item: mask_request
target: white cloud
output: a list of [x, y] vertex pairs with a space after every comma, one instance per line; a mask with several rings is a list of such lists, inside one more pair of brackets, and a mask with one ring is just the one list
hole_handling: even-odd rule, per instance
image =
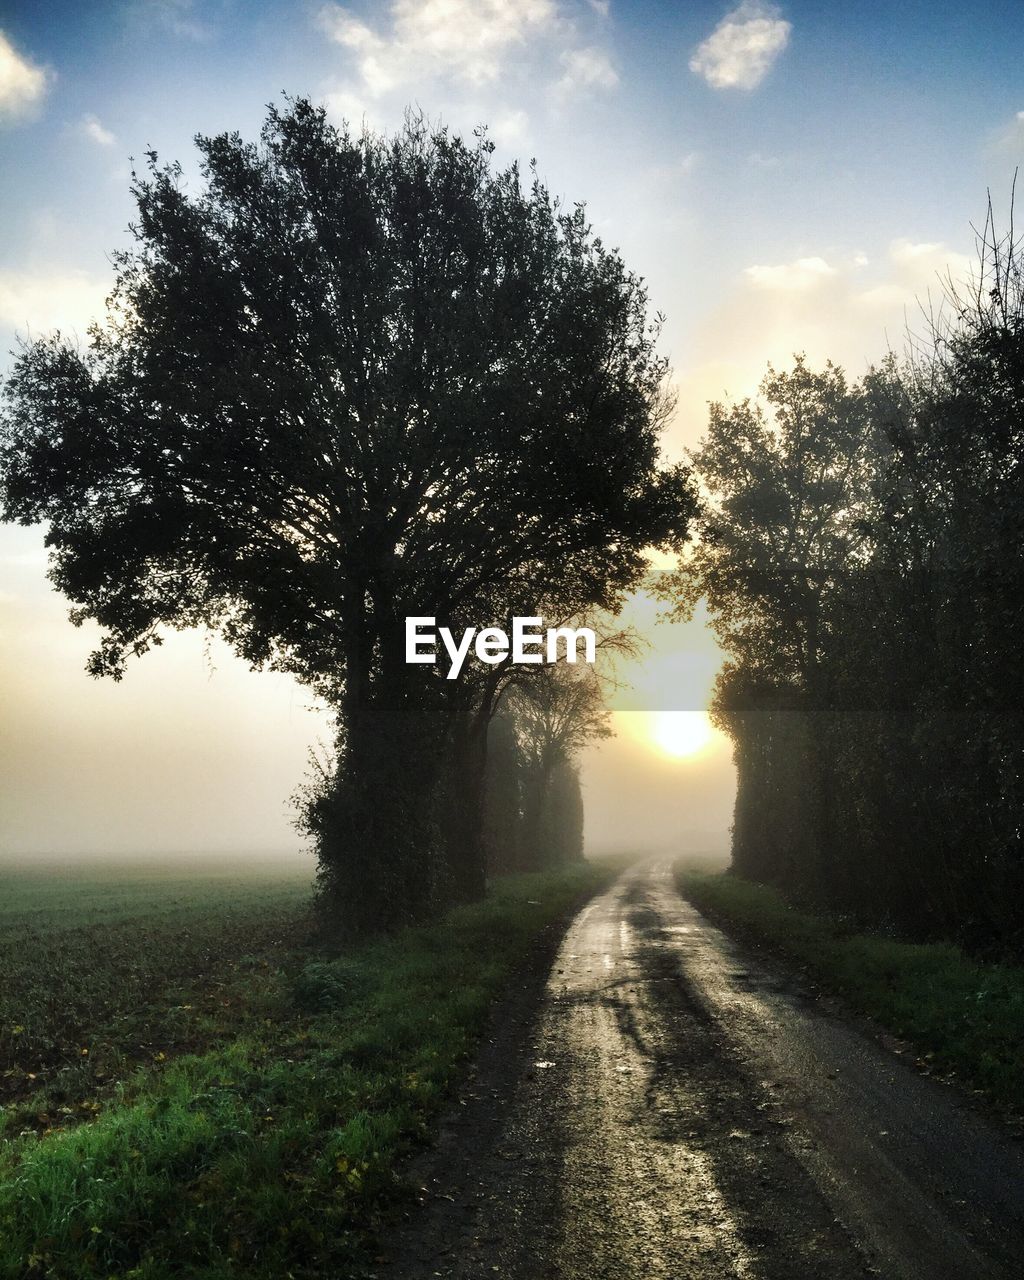
[[5, 118], [17, 118], [38, 103], [46, 92], [48, 77], [46, 71], [18, 52], [4, 33], [0, 30], [0, 122]]
[[1024, 153], [1024, 111], [1018, 111], [1011, 120], [1007, 121], [995, 134], [989, 147], [999, 158], [1007, 157], [1018, 163]]
[[63, 272], [56, 270], [43, 273], [22, 272], [0, 269], [0, 323], [24, 336], [38, 336], [56, 329], [69, 333], [85, 334], [91, 321], [102, 317], [109, 286], [96, 281], [82, 272]]
[[561, 63], [565, 70], [556, 87], [556, 93], [565, 96], [573, 94], [580, 90], [614, 88], [618, 83], [619, 78], [607, 55], [600, 49], [592, 47], [567, 51], [561, 55]]
[[754, 393], [770, 361], [780, 368], [789, 367], [794, 352], [804, 352], [816, 368], [829, 358], [846, 368], [851, 377], [861, 377], [869, 363], [879, 361], [889, 349], [902, 350], [908, 330], [925, 334], [929, 295], [939, 309], [947, 273], [957, 282], [969, 277], [973, 259], [941, 242], [896, 239], [871, 260], [859, 249], [845, 253], [825, 252], [771, 265], [758, 265], [738, 271], [733, 287], [694, 332], [687, 365], [679, 371], [680, 412], [674, 431], [677, 444], [692, 446], [707, 427], [707, 399], [738, 400]]
[[79, 131], [88, 140], [102, 147], [112, 147], [116, 142], [116, 137], [111, 131], [104, 127], [96, 115], [92, 114], [85, 114], [79, 123]]
[[797, 259], [793, 263], [769, 266], [755, 265], [745, 269], [744, 273], [754, 288], [795, 292], [811, 291], [829, 277], [836, 274], [836, 269], [820, 256]]
[[955, 280], [965, 280], [974, 268], [974, 258], [970, 255], [954, 251], [942, 242], [915, 242], [905, 238], [892, 241], [889, 247], [889, 260], [900, 284], [908, 287], [917, 286], [923, 279], [933, 286], [950, 275]]
[[759, 85], [788, 43], [791, 27], [775, 6], [755, 0], [745, 0], [740, 6], [726, 15], [708, 38], [696, 50], [689, 64], [691, 71], [701, 76], [715, 89], [737, 88], [751, 90]]
[[941, 242], [916, 242], [903, 238], [892, 241], [889, 247], [886, 277], [856, 292], [851, 300], [854, 305], [870, 312], [887, 308], [904, 310], [912, 327], [916, 324], [922, 306], [929, 307], [929, 297], [940, 306], [948, 283], [961, 284], [969, 279], [974, 267], [974, 261], [969, 255], [953, 251]]
[[508, 110], [498, 114], [489, 125], [489, 133], [495, 142], [507, 146], [512, 146], [523, 142], [527, 138], [529, 130], [529, 118], [526, 112], [522, 110]]
[[756, 265], [745, 268], [742, 274], [749, 289], [760, 293], [818, 295], [817, 299], [808, 299], [807, 305], [816, 309], [820, 304], [823, 289], [847, 307], [904, 306], [937, 290], [951, 277], [955, 281], [965, 280], [971, 272], [972, 262], [969, 256], [952, 250], [942, 242], [917, 242], [900, 237], [889, 244], [887, 254], [874, 273], [874, 281], [864, 282], [863, 272], [870, 264], [867, 256], [859, 251], [835, 264], [820, 256], [811, 256], [776, 265]]
[[650, 171], [653, 177], [658, 180], [675, 180], [689, 177], [700, 167], [704, 160], [704, 155], [700, 151], [695, 150], [676, 155], [665, 163], [654, 166]]
[[369, 129], [381, 132], [382, 124], [375, 119], [374, 113], [368, 108], [368, 97], [366, 93], [355, 93], [347, 89], [339, 89], [324, 95], [324, 104], [329, 115], [337, 122], [345, 121], [357, 136], [364, 125]]
[[358, 50], [375, 50], [383, 47], [385, 42], [379, 37], [363, 22], [349, 11], [338, 5], [333, 4], [322, 9], [320, 17], [321, 25], [331, 40], [347, 48]]
[[[492, 87], [506, 89], [528, 59], [534, 86], [547, 75], [556, 99], [581, 91], [611, 89], [619, 80], [606, 51], [592, 42], [607, 6], [595, 5], [588, 24], [577, 13], [568, 17], [560, 0], [391, 0], [380, 16], [366, 19], [342, 4], [330, 3], [320, 8], [316, 21], [329, 40], [347, 53], [354, 79], [347, 92], [351, 98], [353, 88], [375, 101], [397, 92], [414, 96], [426, 81], [442, 81], [473, 93]], [[589, 43], [582, 34], [588, 26], [592, 34]]]
[[556, 22], [555, 0], [393, 0], [389, 10], [390, 28], [386, 35], [374, 30], [350, 10], [333, 3], [321, 9], [318, 22], [331, 40], [356, 54], [361, 78], [372, 94], [383, 94], [418, 74], [446, 74], [475, 86], [496, 81], [501, 73], [504, 58], [527, 40], [550, 29]]

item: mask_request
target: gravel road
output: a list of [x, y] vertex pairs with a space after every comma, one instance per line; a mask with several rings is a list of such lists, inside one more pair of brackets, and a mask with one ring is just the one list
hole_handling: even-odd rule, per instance
[[892, 1280], [1005, 1280], [1020, 1276], [1024, 1249], [1024, 1146], [972, 1110], [952, 1089], [920, 1076], [869, 1036], [799, 992], [789, 980], [744, 952], [678, 895], [667, 865], [635, 867], [580, 912], [567, 930], [546, 979], [524, 977], [432, 1152], [413, 1171], [424, 1187], [423, 1203], [391, 1241], [378, 1275], [398, 1280], [509, 1278], [513, 1280], [798, 1280], [876, 1276]]

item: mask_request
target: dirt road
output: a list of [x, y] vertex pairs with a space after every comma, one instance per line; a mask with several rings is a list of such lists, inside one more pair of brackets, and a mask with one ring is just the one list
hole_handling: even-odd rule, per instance
[[971, 1111], [950, 1089], [920, 1076], [864, 1034], [793, 990], [790, 983], [744, 954], [677, 895], [668, 866], [636, 867], [579, 913], [566, 934], [540, 999], [525, 989], [511, 1007], [432, 1154], [418, 1171], [426, 1187], [425, 1204], [388, 1248], [392, 1260], [379, 1274], [413, 1280], [431, 1278], [549, 1280], [797, 1280], [875, 1275], [891, 1280], [1005, 1280], [1019, 1276], [1024, 1249], [1024, 1147]]

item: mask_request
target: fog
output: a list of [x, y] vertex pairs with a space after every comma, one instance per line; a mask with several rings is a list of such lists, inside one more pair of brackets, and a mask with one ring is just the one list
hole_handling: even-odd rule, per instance
[[620, 731], [615, 738], [590, 749], [584, 758], [582, 775], [586, 821], [586, 846], [589, 854], [632, 851], [642, 854], [684, 854], [692, 857], [707, 856], [723, 863], [728, 859], [729, 834], [735, 791], [734, 773], [728, 744], [718, 737], [707, 751], [689, 759], [673, 760], [631, 738], [628, 731]]
[[[303, 847], [290, 798], [305, 776], [311, 751], [321, 752], [330, 739], [330, 721], [324, 709], [290, 677], [249, 671], [220, 640], [197, 633], [171, 634], [164, 645], [131, 664], [122, 682], [89, 679], [83, 669], [98, 632], [69, 624], [64, 603], [47, 583], [41, 531], [8, 529], [3, 565], [4, 597], [0, 604], [0, 702], [4, 714], [0, 746], [0, 855], [194, 858], [195, 854], [296, 856]], [[620, 687], [613, 698], [615, 736], [588, 749], [582, 759], [587, 847], [591, 852], [726, 849], [734, 786], [729, 746], [718, 736], [691, 758], [671, 759], [652, 737], [654, 716], [666, 709], [706, 707], [719, 656], [701, 617], [687, 625], [657, 623], [660, 606], [645, 596], [632, 601], [621, 619], [648, 639], [648, 648], [616, 670]]]

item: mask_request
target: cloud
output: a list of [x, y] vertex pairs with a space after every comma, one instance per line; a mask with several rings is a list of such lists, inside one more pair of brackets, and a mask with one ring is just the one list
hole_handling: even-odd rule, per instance
[[367, 93], [355, 93], [348, 89], [338, 89], [325, 94], [323, 100], [328, 113], [336, 122], [345, 121], [357, 136], [364, 126], [372, 131], [382, 132], [383, 123], [377, 119], [373, 110], [369, 108]]
[[990, 148], [998, 156], [1007, 156], [1018, 162], [1024, 154], [1024, 111], [1017, 111], [1011, 120], [1003, 124], [995, 135]]
[[58, 270], [36, 273], [0, 269], [0, 323], [25, 336], [37, 336], [59, 329], [66, 333], [85, 334], [91, 321], [102, 317], [109, 286], [96, 281], [82, 272], [62, 272]]
[[495, 142], [507, 146], [511, 146], [525, 142], [529, 132], [529, 117], [525, 111], [516, 109], [500, 112], [491, 123], [488, 132]]
[[836, 274], [836, 269], [828, 264], [823, 258], [817, 256], [798, 259], [792, 263], [772, 266], [755, 265], [745, 269], [744, 274], [755, 289], [779, 290], [786, 292], [804, 292], [814, 289], [829, 277]]
[[386, 92], [415, 75], [444, 73], [475, 86], [494, 82], [500, 75], [504, 57], [532, 37], [550, 29], [557, 19], [554, 0], [394, 0], [390, 7], [390, 31], [385, 35], [371, 28], [350, 10], [332, 3], [320, 10], [319, 22], [329, 39], [357, 55], [358, 69], [367, 88], [375, 95]]
[[0, 30], [0, 123], [5, 119], [15, 119], [23, 115], [39, 102], [46, 92], [49, 77], [46, 71], [18, 52], [4, 33]]
[[561, 64], [565, 68], [564, 73], [556, 85], [556, 92], [562, 96], [572, 95], [581, 90], [614, 88], [618, 84], [619, 78], [607, 55], [602, 50], [592, 47], [567, 51], [561, 55]]
[[973, 259], [968, 255], [953, 251], [942, 242], [916, 242], [906, 238], [893, 240], [889, 247], [889, 261], [909, 280], [918, 280], [923, 273], [933, 277], [951, 271], [955, 278], [963, 277], [972, 267]]
[[843, 254], [828, 251], [775, 263], [754, 265], [740, 270], [717, 308], [704, 319], [695, 333], [677, 383], [681, 408], [673, 432], [674, 447], [692, 446], [707, 427], [707, 400], [736, 400], [754, 394], [769, 362], [788, 368], [794, 352], [804, 352], [815, 367], [830, 359], [846, 368], [852, 378], [861, 376], [870, 362], [878, 362], [890, 348], [902, 351], [909, 329], [926, 333], [929, 295], [939, 307], [947, 274], [957, 282], [969, 277], [974, 259], [942, 242], [902, 238], [891, 241], [873, 262], [860, 250]]
[[79, 131], [86, 139], [102, 147], [110, 147], [116, 144], [116, 136], [102, 125], [98, 117], [93, 114], [85, 114], [79, 123]]
[[[810, 340], [812, 327], [835, 328], [840, 316], [878, 316], [880, 334], [887, 323], [913, 309], [930, 295], [939, 296], [950, 279], [957, 283], [969, 278], [974, 260], [940, 242], [918, 242], [904, 237], [890, 241], [885, 257], [869, 271], [872, 265], [863, 251], [831, 262], [820, 256], [803, 257], [790, 262], [769, 266], [755, 265], [742, 270], [745, 300], [755, 311], [763, 307], [773, 309], [777, 318], [795, 320], [805, 329]], [[756, 294], [768, 295], [763, 303], [754, 300]]]
[[759, 85], [788, 43], [791, 27], [775, 6], [754, 0], [745, 0], [740, 6], [726, 15], [708, 38], [696, 50], [689, 64], [691, 71], [701, 76], [715, 89], [737, 88], [751, 91]]
[[[524, 58], [540, 59], [551, 71], [555, 96], [562, 99], [579, 91], [610, 89], [619, 81], [607, 53], [595, 44], [583, 42], [577, 20], [566, 17], [558, 0], [392, 0], [382, 19], [367, 21], [353, 10], [334, 2], [320, 8], [316, 21], [329, 40], [349, 54], [360, 92], [376, 100], [394, 92], [415, 90], [424, 79], [442, 80], [472, 91], [505, 84]], [[591, 14], [591, 25], [602, 18], [604, 7], [599, 5]]]
[[[904, 308], [913, 327], [923, 306], [928, 307], [928, 298], [933, 298], [937, 306], [941, 303], [948, 283], [961, 284], [969, 279], [975, 267], [974, 259], [966, 254], [954, 252], [941, 242], [917, 242], [902, 237], [891, 242], [888, 253], [888, 273], [886, 278], [864, 288], [855, 294], [853, 303], [863, 309], [874, 310]], [[863, 255], [858, 257], [864, 263]]]
[[653, 177], [660, 181], [666, 180], [670, 181], [689, 177], [704, 163], [704, 156], [702, 152], [695, 150], [675, 155], [665, 163], [654, 166], [650, 171]]

